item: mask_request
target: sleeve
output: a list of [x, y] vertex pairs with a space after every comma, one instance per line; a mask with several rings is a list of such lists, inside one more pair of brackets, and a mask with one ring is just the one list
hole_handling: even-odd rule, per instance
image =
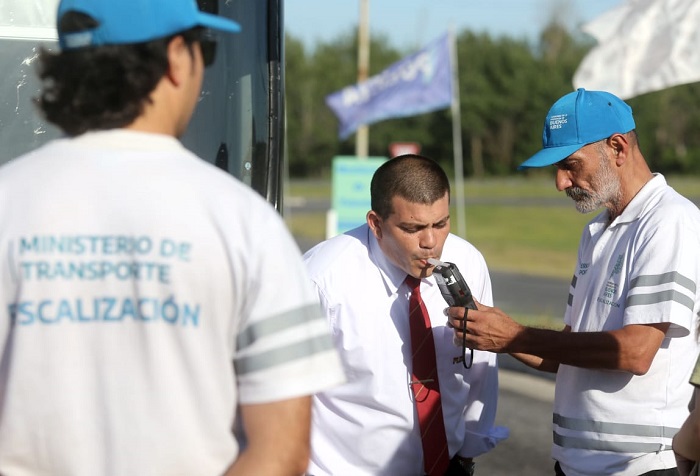
[[501, 441], [509, 437], [509, 429], [505, 427], [495, 426], [495, 420], [497, 408], [498, 392], [498, 378], [497, 355], [490, 352], [476, 351], [473, 364], [466, 379], [470, 386], [464, 414], [464, 429], [465, 435], [462, 446], [458, 451], [459, 455], [466, 458], [478, 456], [491, 450]]
[[[465, 433], [464, 442], [458, 453], [462, 457], [475, 457], [491, 450], [501, 441], [507, 438], [509, 434], [509, 428], [494, 426], [497, 409], [498, 393], [498, 374], [497, 355], [490, 352], [474, 351], [474, 360], [471, 369], [465, 371], [465, 380], [469, 385], [469, 391], [464, 413], [464, 429]], [[478, 284], [473, 291], [476, 298], [479, 302], [491, 306], [493, 302], [491, 282], [485, 261], [480, 254], [480, 261], [476, 275]], [[473, 268], [477, 268], [476, 263], [472, 263]]]
[[243, 285], [245, 292], [244, 321], [237, 337], [234, 363], [242, 403], [260, 403], [312, 394], [342, 382], [344, 378], [337, 353], [334, 348], [324, 319], [297, 247], [279, 216], [271, 210], [265, 214], [260, 214], [257, 231], [251, 238], [259, 242], [247, 250], [249, 254], [246, 281]]
[[694, 324], [699, 299], [698, 292], [700, 276], [700, 226], [697, 213], [693, 214], [680, 207], [661, 208], [636, 235], [634, 246], [634, 255], [628, 266], [628, 286], [625, 302], [624, 324], [650, 324], [662, 322], [671, 322], [668, 337], [683, 337], [695, 331]]

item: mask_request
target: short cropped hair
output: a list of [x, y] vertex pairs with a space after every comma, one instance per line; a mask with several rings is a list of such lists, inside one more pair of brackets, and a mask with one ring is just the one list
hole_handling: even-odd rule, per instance
[[390, 159], [379, 167], [375, 172], [372, 179], [370, 189], [372, 210], [379, 215], [382, 219], [386, 219], [393, 212], [392, 201], [395, 196], [403, 198], [412, 203], [431, 204], [442, 198], [447, 194], [449, 199], [450, 188], [449, 179], [444, 171], [437, 162], [427, 157], [413, 154], [407, 154]]
[[[142, 43], [81, 48], [56, 52], [41, 48], [38, 74], [43, 86], [40, 94], [36, 101], [47, 120], [61, 128], [68, 136], [75, 136], [90, 130], [103, 130], [123, 127], [132, 123], [143, 111], [150, 99], [150, 95], [167, 71], [168, 67], [167, 46], [174, 36]], [[95, 27], [98, 23], [92, 17], [76, 11], [68, 11], [59, 21], [58, 28], [60, 32], [74, 32], [87, 30]], [[179, 33], [189, 46], [201, 38], [201, 27]]]

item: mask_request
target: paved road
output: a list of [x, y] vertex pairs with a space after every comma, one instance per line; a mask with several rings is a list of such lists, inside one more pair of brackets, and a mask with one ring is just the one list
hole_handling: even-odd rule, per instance
[[556, 317], [563, 316], [566, 306], [569, 290], [569, 281], [565, 280], [524, 275], [514, 273], [502, 272], [490, 270], [495, 304], [507, 313], [513, 313], [538, 316], [543, 315]]
[[550, 456], [552, 436], [551, 422], [552, 418], [552, 405], [554, 393], [554, 383], [549, 380], [518, 372], [502, 369], [500, 373], [500, 382], [499, 405], [496, 421], [498, 425], [508, 427], [511, 435], [490, 452], [477, 458], [477, 476], [545, 476], [553, 474], [553, 462]]

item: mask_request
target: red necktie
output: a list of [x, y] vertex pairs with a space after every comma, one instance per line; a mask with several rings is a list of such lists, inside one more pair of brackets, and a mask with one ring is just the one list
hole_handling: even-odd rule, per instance
[[449, 465], [449, 456], [444, 425], [436, 363], [436, 356], [432, 330], [428, 314], [420, 294], [420, 280], [409, 275], [405, 281], [412, 291], [409, 301], [409, 317], [411, 336], [413, 367], [413, 372], [411, 385], [417, 410], [421, 435], [424, 457], [424, 468], [427, 475], [432, 476], [443, 476]]

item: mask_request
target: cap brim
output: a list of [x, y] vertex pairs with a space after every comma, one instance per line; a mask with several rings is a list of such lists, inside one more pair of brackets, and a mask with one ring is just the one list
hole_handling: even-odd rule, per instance
[[239, 23], [224, 17], [200, 12], [198, 19], [198, 25], [204, 27], [216, 30], [219, 30], [234, 33], [240, 32], [241, 29]]
[[554, 164], [566, 158], [584, 146], [586, 144], [574, 144], [565, 146], [544, 148], [524, 162], [518, 166], [518, 170], [523, 170], [527, 168], [533, 168], [542, 167]]

